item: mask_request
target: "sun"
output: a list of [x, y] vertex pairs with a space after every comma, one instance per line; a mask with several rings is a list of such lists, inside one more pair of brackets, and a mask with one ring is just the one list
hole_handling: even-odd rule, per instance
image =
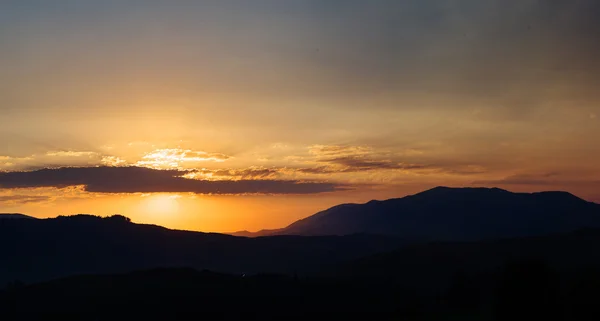
[[179, 203], [178, 199], [180, 196], [176, 194], [175, 195], [163, 194], [147, 196], [143, 203], [143, 207], [145, 211], [149, 214], [165, 215], [174, 214], [178, 213], [179, 207]]

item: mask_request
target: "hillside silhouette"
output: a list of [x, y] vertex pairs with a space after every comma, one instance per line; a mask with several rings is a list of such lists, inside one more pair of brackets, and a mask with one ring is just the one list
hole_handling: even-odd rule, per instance
[[396, 199], [381, 201], [374, 200], [364, 204], [342, 204], [320, 212], [292, 224], [282, 229], [261, 231], [257, 233], [241, 232], [233, 235], [255, 236], [276, 235], [346, 235], [360, 233], [400, 236], [406, 239], [425, 241], [441, 241], [478, 240], [548, 234], [566, 232], [588, 227], [600, 227], [600, 205], [586, 201], [566, 192], [514, 193], [496, 188], [459, 188], [437, 187], [418, 194]]
[[23, 215], [0, 215], [0, 320], [69, 319], [73, 320], [106, 318], [212, 320], [402, 319], [415, 320], [461, 319], [468, 320], [513, 320], [516, 315], [529, 319], [562, 320], [596, 320], [600, 318], [596, 303], [600, 296], [600, 219], [599, 206], [565, 192], [513, 193], [498, 189], [458, 189], [438, 187], [412, 196], [363, 204], [342, 204], [297, 222], [278, 232], [286, 235], [249, 237], [175, 230], [153, 225], [136, 224], [122, 214], [105, 217], [84, 214], [37, 220]]
[[46, 219], [0, 219], [0, 286], [16, 281], [29, 283], [77, 274], [104, 273], [116, 273], [149, 268], [183, 266], [238, 274], [267, 273], [307, 273], [319, 268], [323, 264], [338, 262], [396, 248], [405, 242], [401, 239], [384, 236], [364, 235], [310, 237], [294, 236], [282, 236], [259, 238], [247, 238], [215, 233], [207, 233], [173, 230], [154, 225], [134, 224], [126, 217], [119, 215], [104, 218], [91, 215], [75, 215]]
[[0, 219], [37, 219], [34, 217], [18, 213], [0, 213]]
[[405, 245], [447, 241], [477, 241], [536, 236], [571, 232], [579, 229], [600, 227], [600, 205], [585, 201], [565, 192], [513, 193], [504, 190], [479, 188], [459, 189], [438, 187], [412, 196], [384, 201], [374, 201], [364, 204], [343, 204], [301, 220], [282, 230], [281, 234], [299, 234], [249, 238], [221, 234], [172, 230], [153, 225], [135, 224], [121, 214], [104, 218], [92, 215], [59, 216], [53, 219], [19, 219], [27, 216], [0, 215], [0, 250], [2, 262], [0, 266], [0, 286], [16, 281], [29, 283], [77, 274], [114, 273], [161, 267], [188, 267], [237, 274], [272, 273], [297, 273], [302, 275], [320, 271], [322, 267], [393, 250]]
[[33, 320], [50, 319], [75, 320], [114, 317], [153, 320], [307, 320], [317, 319], [338, 320], [387, 320], [391, 319], [422, 320], [514, 320], [515, 316], [533, 320], [598, 320], [600, 313], [596, 303], [600, 296], [600, 256], [595, 251], [600, 245], [600, 230], [591, 229], [564, 234], [481, 242], [436, 243], [408, 246], [398, 250], [324, 267], [320, 273], [305, 276], [276, 274], [237, 275], [184, 268], [153, 269], [122, 274], [81, 275], [32, 285], [15, 284], [0, 293], [0, 309], [5, 320]]

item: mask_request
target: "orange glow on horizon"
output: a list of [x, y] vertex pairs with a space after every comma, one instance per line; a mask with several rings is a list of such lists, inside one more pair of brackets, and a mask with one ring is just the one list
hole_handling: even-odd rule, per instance
[[168, 194], [153, 194], [144, 197], [140, 204], [141, 210], [151, 216], [172, 216], [178, 214], [180, 209], [180, 205], [178, 200], [181, 196], [177, 194], [170, 195]]

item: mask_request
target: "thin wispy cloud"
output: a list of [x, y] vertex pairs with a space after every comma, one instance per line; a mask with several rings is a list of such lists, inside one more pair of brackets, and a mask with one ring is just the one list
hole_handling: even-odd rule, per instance
[[98, 157], [99, 153], [90, 151], [50, 151], [46, 153], [46, 156], [55, 157]]
[[11, 204], [23, 204], [34, 203], [45, 202], [51, 199], [49, 196], [31, 195], [0, 195], [0, 204], [10, 205]]
[[518, 174], [512, 175], [499, 179], [474, 181], [473, 184], [478, 185], [491, 185], [498, 186], [496, 185], [531, 186], [562, 186], [579, 187], [583, 186], [594, 187], [600, 187], [600, 179], [589, 178], [565, 175], [561, 175], [560, 173], [550, 172], [551, 173], [533, 174]]

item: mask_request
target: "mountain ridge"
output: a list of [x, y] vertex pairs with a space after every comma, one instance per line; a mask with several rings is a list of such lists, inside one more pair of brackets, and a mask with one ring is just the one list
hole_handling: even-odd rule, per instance
[[393, 249], [404, 244], [404, 240], [392, 237], [363, 235], [309, 237], [288, 235], [251, 238], [222, 234], [168, 229], [157, 225], [137, 224], [120, 215], [103, 217], [86, 214], [34, 220], [20, 219], [0, 220], [0, 289], [8, 282], [19, 280], [27, 283], [48, 280], [71, 275], [84, 274], [112, 273], [160, 267], [189, 267], [237, 274], [270, 273], [308, 273], [318, 268], [320, 264], [333, 263]]
[[27, 215], [19, 213], [0, 213], [0, 219], [37, 219], [37, 218]]
[[[582, 218], [588, 214], [577, 214], [579, 219], [589, 222], [580, 222], [576, 227], [587, 227], [587, 223], [593, 223], [592, 226], [600, 226], [600, 205], [580, 198], [568, 192], [560, 191], [547, 191], [528, 193], [515, 193], [499, 188], [469, 187], [458, 188], [438, 186], [416, 194], [385, 200], [372, 200], [362, 204], [348, 203], [337, 205], [299, 220], [281, 229], [265, 230], [253, 233], [245, 231], [242, 235], [250, 237], [284, 234], [311, 235], [344, 235], [356, 233], [367, 233], [405, 236], [405, 229], [401, 228], [412, 218], [418, 220], [425, 213], [432, 217], [430, 223], [440, 222], [453, 215], [458, 219], [470, 220], [477, 218], [480, 225], [490, 225], [496, 221], [505, 225], [510, 223], [502, 220], [502, 215], [509, 216], [513, 212], [517, 211], [538, 221], [542, 219], [541, 212], [545, 211], [556, 220], [568, 220], [566, 213], [569, 209], [579, 212], [598, 212], [597, 217]], [[486, 223], [486, 218], [476, 217], [483, 212], [492, 213]], [[528, 223], [517, 220], [515, 225], [522, 224], [519, 228], [524, 229]], [[496, 233], [496, 237], [510, 236], [511, 232], [505, 235]], [[421, 229], [427, 228], [425, 222], [421, 222]], [[401, 215], [410, 216], [402, 222]], [[432, 232], [426, 238], [436, 238]], [[449, 207], [436, 206], [440, 202]], [[519, 233], [513, 236], [524, 236], [527, 234]], [[497, 213], [500, 209], [504, 210], [505, 214]], [[398, 231], [393, 231], [395, 223]], [[553, 228], [546, 232], [554, 232]], [[561, 232], [558, 227], [555, 232]], [[449, 213], [444, 217], [443, 212]], [[441, 226], [437, 229], [445, 229]]]
[[317, 271], [324, 265], [337, 263], [392, 250], [412, 244], [438, 242], [476, 242], [496, 239], [525, 237], [569, 232], [587, 228], [600, 228], [600, 205], [583, 200], [569, 193], [513, 193], [497, 189], [454, 189], [438, 188], [402, 198], [358, 204], [341, 204], [294, 223], [280, 232], [262, 237], [239, 237], [226, 234], [174, 230], [159, 226], [134, 223], [122, 215], [103, 217], [85, 214], [44, 219], [0, 219], [0, 285], [15, 280], [31, 282], [84, 273], [110, 273], [148, 268], [185, 266], [237, 274], [270, 273], [306, 274]]

